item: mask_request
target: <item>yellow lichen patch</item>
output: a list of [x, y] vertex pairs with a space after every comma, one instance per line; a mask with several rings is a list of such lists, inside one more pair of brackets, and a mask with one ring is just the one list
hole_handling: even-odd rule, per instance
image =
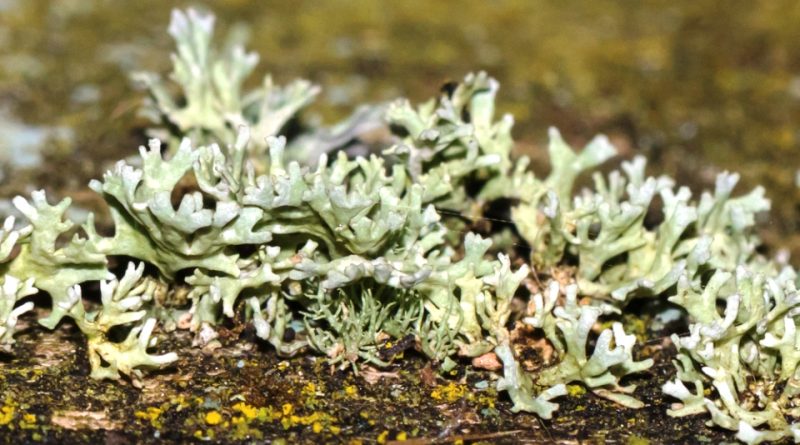
[[384, 430], [378, 435], [376, 439], [377, 443], [381, 445], [386, 444], [389, 433], [389, 431], [388, 430]]
[[276, 420], [280, 417], [280, 413], [275, 410], [271, 407], [262, 407], [258, 409], [257, 415], [257, 419], [260, 421], [272, 420]]
[[310, 409], [314, 409], [318, 406], [319, 402], [317, 397], [321, 392], [321, 388], [318, 388], [315, 383], [309, 382], [304, 385], [301, 389], [300, 394], [304, 401], [304, 406]]
[[212, 411], [207, 412], [204, 417], [206, 424], [211, 425], [217, 425], [221, 423], [223, 419], [221, 414], [217, 411], [216, 410], [212, 410]]
[[374, 426], [376, 422], [374, 419], [370, 418], [370, 417], [369, 413], [365, 410], [363, 410], [359, 412], [359, 416], [365, 420], [366, 420], [369, 425]]
[[312, 382], [308, 382], [310, 383], [305, 384], [301, 390], [301, 394], [306, 396], [311, 395], [316, 395], [316, 385]]
[[567, 386], [568, 394], [573, 397], [583, 396], [586, 392], [586, 390], [583, 386], [575, 384], [576, 385], [569, 385]]
[[354, 396], [358, 393], [357, 388], [355, 385], [349, 385], [344, 388], [344, 390], [346, 395], [349, 396]]
[[400, 432], [395, 436], [395, 440], [398, 441], [406, 441], [407, 439], [407, 433], [405, 432]]
[[232, 409], [239, 412], [248, 420], [252, 420], [259, 416], [259, 409], [251, 405], [249, 405], [243, 402], [239, 402], [232, 406]]
[[[289, 429], [296, 426], [310, 426], [315, 433], [322, 432], [327, 425], [329, 429], [332, 433], [334, 428], [332, 425], [336, 420], [333, 416], [319, 411], [314, 411], [307, 415], [301, 415], [293, 414], [294, 410], [290, 404], [285, 404], [283, 412], [277, 412], [277, 419], [274, 414], [272, 419], [279, 420], [284, 429]], [[341, 429], [335, 426], [337, 430], [335, 434]], [[281, 413], [289, 412], [285, 415]], [[289, 405], [289, 408], [285, 407]]]
[[483, 393], [475, 394], [471, 392], [468, 395], [468, 400], [476, 402], [479, 405], [488, 408], [494, 409], [497, 396], [495, 393]]
[[163, 411], [160, 407], [147, 407], [146, 411], [136, 411], [134, 414], [136, 418], [149, 421], [151, 425], [155, 428], [159, 429], [163, 426], [159, 418]]
[[282, 405], [282, 410], [283, 416], [288, 416], [292, 414], [294, 410], [294, 406], [290, 403], [286, 403]]
[[466, 385], [461, 385], [451, 382], [446, 385], [439, 386], [431, 392], [431, 397], [436, 400], [452, 403], [458, 400], [466, 395], [468, 391]]
[[626, 316], [624, 322], [626, 327], [626, 331], [634, 335], [638, 343], [646, 343], [647, 339], [647, 324], [645, 320], [639, 317], [634, 317]]
[[5, 405], [0, 408], [0, 425], [7, 425], [13, 420], [15, 412], [15, 407], [8, 404], [8, 401]]
[[37, 420], [36, 415], [28, 413], [22, 415], [22, 419], [19, 423], [19, 427], [22, 429], [31, 429], [36, 428], [36, 422]]
[[289, 366], [289, 362], [285, 361], [282, 361], [277, 364], [277, 367], [280, 372], [281, 371], [287, 370]]
[[229, 422], [226, 421], [221, 424], [222, 428], [232, 427], [228, 434], [228, 439], [242, 440], [249, 439], [259, 439], [263, 438], [263, 433], [256, 428], [250, 428], [250, 422], [256, 420], [261, 421], [272, 420], [276, 420], [282, 416], [280, 412], [276, 412], [270, 407], [266, 408], [262, 407], [261, 408], [250, 405], [243, 401], [239, 401], [230, 408], [241, 415], [233, 415]]
[[599, 331], [603, 331], [608, 329], [612, 329], [613, 324], [615, 320], [607, 320], [597, 324], [596, 327]]
[[191, 406], [189, 402], [184, 395], [180, 395], [176, 397], [173, 397], [170, 401], [170, 403], [176, 406], [176, 411], [180, 412], [181, 411]]

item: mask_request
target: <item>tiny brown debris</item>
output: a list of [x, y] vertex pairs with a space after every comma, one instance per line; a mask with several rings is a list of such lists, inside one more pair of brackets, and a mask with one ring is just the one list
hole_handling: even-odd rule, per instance
[[484, 369], [491, 371], [496, 371], [501, 370], [503, 366], [498, 359], [494, 352], [490, 352], [477, 357], [472, 358], [472, 364], [475, 368]]
[[429, 361], [419, 372], [420, 378], [423, 383], [428, 386], [432, 387], [436, 386], [437, 382], [437, 375]]
[[112, 430], [121, 429], [122, 425], [121, 422], [113, 421], [107, 417], [108, 413], [104, 411], [60, 411], [53, 414], [50, 422], [53, 424], [69, 430]]
[[177, 327], [180, 329], [187, 330], [191, 328], [191, 323], [193, 316], [192, 312], [189, 312], [182, 314], [179, 318], [177, 323]]
[[368, 366], [363, 366], [360, 374], [368, 384], [373, 385], [379, 382], [382, 378], [393, 379], [399, 379], [400, 375], [396, 372], [390, 372], [380, 371], [374, 367]]
[[550, 363], [554, 353], [554, 349], [551, 343], [545, 338], [540, 338], [533, 341], [530, 345], [533, 348], [539, 351], [539, 353], [545, 363]]

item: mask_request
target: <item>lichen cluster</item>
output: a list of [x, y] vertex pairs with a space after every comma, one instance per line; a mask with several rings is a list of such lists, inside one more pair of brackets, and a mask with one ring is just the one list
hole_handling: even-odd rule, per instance
[[[146, 370], [168, 366], [177, 359], [176, 353], [153, 354], [156, 338], [176, 329], [192, 329], [200, 346], [215, 342], [215, 328], [226, 320], [251, 323], [257, 335], [287, 357], [308, 349], [326, 355], [332, 365], [357, 369], [366, 364], [385, 367], [398, 357], [394, 344], [420, 351], [445, 371], [455, 366], [460, 356], [499, 372], [496, 389], [509, 393], [514, 409], [550, 418], [571, 382], [631, 409], [644, 405], [620, 379], [651, 367], [653, 361], [635, 359], [636, 337], [626, 333], [618, 317], [633, 299], [667, 300], [681, 309], [691, 325], [688, 335], [675, 337], [677, 375], [663, 390], [680, 401], [669, 415], [709, 414], [712, 423], [738, 432], [738, 439], [751, 443], [800, 435], [793, 420], [800, 395], [796, 383], [800, 341], [795, 326], [798, 311], [797, 274], [787, 265], [764, 259], [756, 253], [755, 215], [770, 208], [761, 189], [733, 198], [736, 174], [722, 173], [714, 190], [693, 201], [690, 191], [666, 177], [647, 177], [643, 157], [622, 163], [622, 172], [594, 173], [592, 187], [575, 192], [576, 181], [617, 154], [602, 135], [576, 153], [553, 129], [550, 135], [550, 174], [544, 179], [532, 174], [528, 158], [512, 159], [511, 116], [494, 117], [498, 82], [482, 73], [468, 75], [460, 84], [447, 86], [439, 97], [414, 107], [407, 100], [358, 109], [352, 117], [331, 128], [300, 124], [299, 111], [310, 104], [320, 88], [302, 80], [280, 88], [266, 76], [260, 88], [244, 92], [243, 85], [259, 59], [236, 44], [219, 50], [212, 44], [214, 16], [175, 10], [169, 30], [177, 45], [170, 83], [151, 73], [136, 74], [150, 93], [144, 112], [154, 120], [154, 139], [133, 158], [121, 162], [90, 186], [109, 205], [114, 234], [101, 236], [91, 217], [79, 230], [64, 216], [70, 200], [51, 205], [42, 191], [13, 199], [27, 226], [8, 218], [0, 232], [0, 343], [10, 352], [18, 316], [34, 308], [30, 296], [42, 290], [52, 299], [50, 313], [38, 322], [52, 329], [66, 316], [86, 335], [93, 377], [141, 381]], [[520, 339], [542, 337], [554, 358], [536, 371], [526, 370], [517, 355]], [[498, 219], [488, 209], [506, 211], [509, 227], [487, 231], [472, 222]], [[378, 142], [363, 136], [379, 126], [388, 136]], [[86, 292], [98, 292], [99, 303], [82, 298]]]

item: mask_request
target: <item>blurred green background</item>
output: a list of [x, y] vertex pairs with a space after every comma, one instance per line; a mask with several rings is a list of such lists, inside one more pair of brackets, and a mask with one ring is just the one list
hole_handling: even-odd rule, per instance
[[241, 1], [200, 2], [53, 0], [0, 0], [0, 163], [6, 163], [0, 178], [0, 200], [43, 186], [56, 195], [72, 195], [80, 202], [89, 202], [85, 186], [88, 179], [100, 175], [109, 162], [134, 153], [147, 123], [135, 115], [144, 93], [135, 90], [127, 77], [131, 70], [169, 71], [172, 43], [165, 31], [171, 7], [193, 5], [216, 12], [220, 35], [239, 22], [250, 32], [248, 47], [262, 55], [255, 81], [268, 71], [281, 83], [300, 76], [321, 84], [325, 91], [310, 111], [329, 121], [347, 114], [357, 103], [382, 101], [405, 95], [418, 102], [436, 94], [441, 84], [475, 70], [487, 70], [501, 82], [499, 110], [514, 114], [519, 151], [532, 155], [539, 171], [547, 170], [543, 150], [548, 125], [557, 125], [569, 141], [579, 145], [599, 131], [608, 134], [627, 158], [639, 153], [649, 156], [651, 173], [668, 173], [697, 191], [712, 186], [715, 173], [728, 169], [742, 173], [741, 192], [762, 183], [773, 202], [773, 211], [763, 224], [771, 248], [791, 248], [795, 262], [800, 254], [800, 199], [795, 176], [800, 166], [800, 11], [800, 2], [784, 0], [754, 1], [547, 1], [529, 0], [483, 1]]

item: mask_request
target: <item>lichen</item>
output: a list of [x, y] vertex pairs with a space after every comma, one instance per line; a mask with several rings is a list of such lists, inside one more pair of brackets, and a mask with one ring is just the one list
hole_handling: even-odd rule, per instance
[[[140, 74], [152, 98], [146, 109], [160, 130], [138, 156], [122, 161], [89, 187], [107, 202], [113, 221], [113, 235], [100, 235], [91, 216], [79, 231], [65, 215], [71, 201], [50, 205], [43, 191], [13, 201], [30, 225], [18, 229], [10, 218], [0, 232], [0, 344], [11, 351], [17, 318], [34, 307], [28, 298], [41, 289], [53, 300], [50, 313], [39, 322], [50, 329], [68, 316], [86, 337], [92, 378], [129, 378], [140, 385], [148, 370], [168, 367], [178, 359], [176, 352], [154, 352], [158, 337], [174, 329], [191, 329], [197, 345], [214, 349], [221, 323], [251, 324], [256, 336], [287, 357], [307, 349], [326, 356], [330, 366], [361, 372], [369, 366], [387, 367], [413, 349], [427, 356], [443, 375], [454, 371], [460, 358], [473, 358], [498, 372], [496, 389], [509, 394], [513, 412], [527, 411], [549, 420], [558, 408], [557, 398], [587, 391], [632, 409], [644, 406], [622, 379], [651, 367], [652, 359], [636, 359], [636, 337], [625, 332], [620, 317], [633, 299], [667, 300], [683, 309], [690, 324], [689, 336], [675, 336], [677, 377], [663, 391], [682, 401], [669, 415], [708, 414], [715, 424], [736, 431], [738, 439], [750, 443], [800, 436], [796, 423], [798, 346], [796, 273], [787, 265], [759, 256], [754, 215], [770, 208], [761, 187], [743, 196], [732, 196], [738, 175], [720, 173], [714, 190], [693, 201], [690, 190], [665, 177], [646, 177], [644, 157], [622, 163], [620, 171], [593, 175], [593, 186], [575, 193], [577, 180], [617, 154], [607, 137], [597, 136], [581, 151], [572, 150], [554, 128], [550, 132], [550, 175], [538, 179], [526, 158], [513, 159], [512, 117], [494, 118], [499, 84], [485, 73], [470, 74], [437, 97], [417, 106], [404, 99], [366, 110], [392, 135], [386, 146], [356, 157], [347, 148], [364, 113], [337, 127], [286, 133], [285, 126], [319, 91], [304, 80], [279, 89], [267, 77], [259, 90], [242, 90], [258, 58], [237, 45], [219, 51], [212, 46], [214, 17], [191, 10], [174, 12], [169, 30], [177, 45], [171, 77], [182, 93], [176, 97], [155, 74]], [[232, 426], [237, 437], [249, 437], [249, 422], [279, 422], [285, 430], [303, 425], [316, 434], [339, 434], [336, 417], [316, 410], [317, 400], [333, 392], [309, 383], [299, 390], [303, 404], [209, 406], [192, 420], [196, 438], [212, 440]], [[518, 348], [531, 338], [540, 338], [550, 359], [534, 370], [522, 364]], [[452, 382], [432, 389], [429, 397], [449, 404], [468, 397], [466, 385]], [[514, 230], [500, 233], [475, 222], [495, 220], [488, 208], [505, 208]], [[136, 414], [159, 429], [162, 405]], [[360, 397], [357, 387], [346, 385], [342, 397]], [[0, 420], [15, 418], [14, 408], [3, 408]], [[83, 296], [91, 291], [100, 296], [96, 305]], [[528, 250], [501, 249], [524, 242]], [[375, 438], [380, 443], [390, 438], [387, 430]]]

